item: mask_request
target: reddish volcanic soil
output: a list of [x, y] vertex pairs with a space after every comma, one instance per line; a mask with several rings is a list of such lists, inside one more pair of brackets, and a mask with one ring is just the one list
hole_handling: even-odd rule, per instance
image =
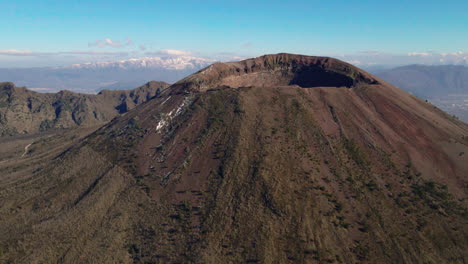
[[25, 262], [43, 262], [166, 263], [467, 263], [467, 241], [466, 184], [468, 168], [468, 125], [453, 118], [429, 104], [353, 66], [332, 58], [278, 54], [264, 56], [239, 62], [214, 64], [174, 84], [154, 99], [115, 119], [52, 160], [34, 175], [0, 187], [0, 233], [5, 234], [0, 240], [4, 259]]

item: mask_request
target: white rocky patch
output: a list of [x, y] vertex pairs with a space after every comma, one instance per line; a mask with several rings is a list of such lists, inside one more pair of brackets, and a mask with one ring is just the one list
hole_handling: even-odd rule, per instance
[[171, 97], [170, 95], [168, 98], [161, 103], [161, 105], [165, 105], [163, 104], [166, 103]]
[[[186, 96], [183, 101], [177, 108], [170, 111], [169, 113], [165, 114], [166, 113], [161, 114], [161, 118], [156, 127], [156, 132], [158, 133], [162, 133], [172, 120], [184, 112], [186, 108], [191, 102], [191, 100], [192, 100], [190, 96]], [[163, 105], [169, 98], [162, 103]]]
[[160, 121], [158, 123], [156, 127], [156, 131], [159, 132], [166, 126], [167, 126], [168, 122], [166, 121], [164, 117], [162, 117]]

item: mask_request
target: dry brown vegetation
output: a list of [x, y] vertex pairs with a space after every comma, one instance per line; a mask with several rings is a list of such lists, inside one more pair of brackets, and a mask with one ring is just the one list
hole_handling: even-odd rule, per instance
[[[196, 92], [190, 80], [198, 80], [203, 71], [175, 85], [160, 95], [84, 137], [84, 132], [71, 139], [65, 134], [55, 142], [70, 142], [70, 147], [48, 151], [44, 144], [34, 143], [24, 162], [0, 164], [0, 260], [6, 263], [310, 263], [467, 263], [466, 174], [468, 170], [467, 156], [459, 153], [468, 153], [468, 126], [408, 94], [355, 68], [343, 71], [367, 77], [354, 79], [350, 87], [325, 87], [303, 88], [297, 84], [287, 85], [291, 79], [282, 79], [279, 86], [272, 84], [267, 74], [272, 69], [268, 67], [260, 71], [268, 86], [263, 85], [257, 74], [255, 87], [224, 86], [225, 76], [208, 82], [222, 85]], [[301, 61], [301, 57], [272, 55], [266, 59], [286, 66], [292, 58]], [[335, 65], [313, 57], [321, 65]], [[276, 76], [291, 77], [287, 71]], [[27, 166], [33, 159], [41, 163]], [[14, 174], [15, 166], [25, 166]], [[21, 154], [19, 147], [10, 153]], [[340, 69], [350, 67], [338, 64]]]

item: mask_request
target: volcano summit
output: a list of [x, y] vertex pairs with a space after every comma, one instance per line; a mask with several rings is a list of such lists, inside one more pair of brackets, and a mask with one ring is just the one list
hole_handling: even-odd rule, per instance
[[29, 152], [23, 159], [24, 164], [34, 160], [38, 167], [31, 171], [17, 165], [0, 164], [0, 260], [5, 262], [38, 263], [363, 263], [467, 263], [466, 177], [468, 170], [468, 125], [451, 117], [433, 106], [351, 65], [332, 58], [277, 54], [231, 63], [216, 63], [170, 86], [153, 99], [120, 116], [53, 157]]

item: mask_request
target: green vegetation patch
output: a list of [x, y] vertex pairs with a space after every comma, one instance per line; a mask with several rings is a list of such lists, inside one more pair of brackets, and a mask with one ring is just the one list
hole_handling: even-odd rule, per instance
[[457, 214], [467, 216], [467, 210], [454, 200], [452, 196], [448, 191], [447, 185], [442, 185], [431, 181], [420, 184], [414, 184], [411, 186], [412, 192], [417, 198], [419, 200], [423, 202], [431, 208], [435, 210], [439, 210], [443, 211], [447, 213]]
[[343, 141], [343, 145], [346, 150], [350, 156], [352, 160], [354, 160], [356, 164], [364, 168], [369, 168], [370, 164], [367, 157], [364, 152], [361, 151], [359, 147], [355, 142], [355, 141], [351, 139], [351, 140], [345, 138]]

